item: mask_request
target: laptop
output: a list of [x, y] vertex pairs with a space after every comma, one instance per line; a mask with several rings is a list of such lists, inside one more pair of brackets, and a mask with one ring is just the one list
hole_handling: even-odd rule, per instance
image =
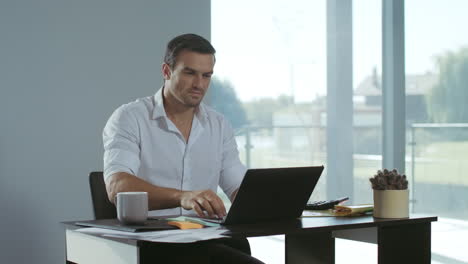
[[324, 166], [314, 166], [310, 167], [271, 168], [263, 169], [249, 169], [246, 174], [240, 186], [236, 196], [227, 215], [223, 219], [201, 218], [205, 221], [226, 225], [243, 224], [289, 220], [295, 219], [300, 217], [323, 171]]

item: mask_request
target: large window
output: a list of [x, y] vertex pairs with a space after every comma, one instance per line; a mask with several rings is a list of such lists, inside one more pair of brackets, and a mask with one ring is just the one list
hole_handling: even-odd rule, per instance
[[[405, 130], [406, 140], [406, 153], [401, 156], [410, 184], [411, 213], [438, 215], [440, 220], [433, 225], [433, 263], [468, 263], [468, 254], [460, 248], [468, 242], [466, 238], [468, 211], [468, 179], [464, 172], [468, 167], [468, 106], [468, 34], [463, 34], [463, 25], [467, 24], [468, 2], [463, 0], [438, 1], [414, 0], [404, 2], [405, 17], [397, 16], [405, 26], [405, 65], [398, 65], [406, 69], [406, 129], [399, 126], [384, 130], [383, 115], [399, 107], [397, 103], [385, 109], [383, 101], [383, 27], [383, 4], [388, 0], [320, 1], [297, 0], [283, 1], [232, 1], [212, 0], [212, 41], [217, 51], [215, 74], [208, 102], [229, 117], [235, 128], [242, 160], [249, 168], [316, 165], [324, 164], [326, 169], [310, 200], [333, 198], [340, 194], [350, 195], [354, 204], [372, 203], [372, 192], [368, 179], [374, 175], [389, 155], [384, 148], [389, 146], [388, 133]], [[347, 251], [346, 258], [336, 255], [336, 263], [376, 263], [376, 245], [337, 240], [337, 251]], [[282, 257], [276, 255], [281, 249], [282, 243], [278, 251], [267, 250], [272, 257], [263, 260], [269, 263], [282, 263]], [[403, 145], [404, 137], [399, 135], [392, 143]], [[344, 111], [348, 106], [351, 113]]]

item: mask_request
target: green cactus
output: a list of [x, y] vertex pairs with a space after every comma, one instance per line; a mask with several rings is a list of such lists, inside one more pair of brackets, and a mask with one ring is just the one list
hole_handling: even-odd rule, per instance
[[385, 169], [382, 171], [383, 170], [378, 170], [377, 174], [372, 178], [369, 179], [371, 183], [374, 190], [406, 190], [408, 187], [408, 182], [406, 176], [407, 175], [400, 175], [395, 168], [391, 171]]

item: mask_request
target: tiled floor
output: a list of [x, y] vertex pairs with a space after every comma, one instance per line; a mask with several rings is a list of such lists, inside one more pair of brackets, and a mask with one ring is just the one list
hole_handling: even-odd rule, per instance
[[[468, 221], [455, 220], [444, 218], [439, 218], [438, 222], [432, 223], [432, 264], [468, 264]], [[336, 239], [335, 248], [337, 253], [335, 258], [337, 264], [373, 264], [377, 263], [377, 246], [373, 244], [340, 239]], [[285, 263], [284, 246], [284, 236], [272, 236], [270, 237], [263, 237], [249, 238], [253, 255], [268, 264], [281, 264]]]

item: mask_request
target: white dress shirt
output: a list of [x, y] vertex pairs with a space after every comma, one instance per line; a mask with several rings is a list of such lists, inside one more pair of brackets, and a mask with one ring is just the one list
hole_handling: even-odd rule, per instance
[[[104, 155], [104, 178], [116, 172], [125, 172], [136, 176], [154, 185], [182, 190], [201, 190], [210, 189], [216, 193], [218, 184], [229, 197], [240, 185], [247, 168], [240, 162], [236, 142], [232, 128], [222, 115], [202, 103], [199, 106], [193, 119], [192, 126], [188, 142], [167, 116], [163, 105], [162, 88], [153, 96], [139, 99], [133, 102], [123, 105], [116, 110], [109, 119], [103, 131]], [[195, 214], [192, 210], [188, 211], [180, 208], [153, 211], [149, 212], [149, 216], [188, 214]]]

